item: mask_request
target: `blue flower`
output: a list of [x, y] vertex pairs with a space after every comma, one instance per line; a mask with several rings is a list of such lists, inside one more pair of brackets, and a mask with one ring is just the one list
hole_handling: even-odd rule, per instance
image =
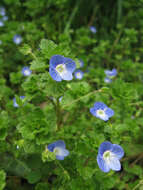
[[50, 62], [49, 68], [49, 72], [52, 78], [57, 81], [67, 80], [68, 81], [73, 79], [72, 73], [73, 73], [76, 68], [76, 64], [75, 63], [72, 59], [64, 57], [64, 56], [59, 55], [55, 55], [51, 57]]
[[116, 144], [113, 144], [107, 141], [108, 142], [103, 142], [100, 146], [98, 151], [97, 162], [100, 169], [104, 172], [109, 172], [111, 170], [117, 171], [121, 170], [121, 167], [120, 160], [124, 155], [124, 151], [122, 147]]
[[30, 68], [26, 66], [22, 68], [22, 71], [21, 71], [24, 76], [28, 76], [31, 75], [32, 71], [29, 69]]
[[64, 156], [65, 157], [69, 155], [69, 151], [65, 148], [65, 144], [64, 141], [60, 140], [59, 140], [55, 142], [53, 142], [53, 143], [48, 145], [48, 147], [47, 147], [49, 151], [55, 153], [56, 157], [56, 159], [60, 160], [64, 160]]
[[105, 83], [111, 83], [112, 81], [113, 80], [107, 77], [105, 77], [104, 80]]
[[59, 99], [59, 102], [61, 102], [63, 97], [62, 95]]
[[22, 37], [20, 35], [16, 34], [13, 38], [13, 42], [18, 45], [22, 42]]
[[0, 14], [1, 16], [5, 16], [6, 12], [5, 13], [5, 8], [4, 7], [0, 7]]
[[97, 31], [95, 27], [93, 26], [91, 26], [89, 27], [91, 32], [94, 33], [98, 32]]
[[84, 62], [80, 59], [79, 61], [80, 63], [80, 67], [83, 67], [84, 66]]
[[3, 20], [0, 20], [0, 27], [3, 27], [4, 25], [4, 24]]
[[84, 74], [81, 70], [77, 69], [79, 70], [76, 70], [74, 74], [75, 78], [81, 80], [83, 78], [83, 74]]
[[7, 21], [8, 20], [8, 16], [3, 16], [2, 19], [3, 21]]
[[[13, 98], [13, 106], [15, 107], [19, 107], [19, 106], [16, 101], [16, 98]], [[20, 98], [22, 101], [25, 97], [26, 96], [20, 96]]]
[[94, 107], [90, 108], [90, 111], [92, 115], [105, 121], [110, 120], [108, 119], [114, 115], [114, 111], [106, 106], [104, 103], [100, 102], [96, 102], [94, 105]]
[[1, 46], [2, 42], [0, 39], [0, 44]]
[[110, 78], [111, 77], [115, 77], [117, 74], [117, 70], [115, 68], [111, 70], [105, 70], [105, 72], [106, 76]]

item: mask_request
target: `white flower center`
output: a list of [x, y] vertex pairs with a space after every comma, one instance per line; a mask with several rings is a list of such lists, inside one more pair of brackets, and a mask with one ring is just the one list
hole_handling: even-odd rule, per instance
[[106, 160], [110, 158], [112, 153], [109, 151], [105, 151], [103, 155], [103, 159]]
[[63, 74], [61, 73], [66, 72], [66, 68], [65, 64], [60, 64], [56, 66], [56, 70], [59, 74]]
[[99, 109], [98, 111], [97, 109], [97, 115], [102, 116], [106, 115], [105, 114], [104, 110]]
[[121, 167], [120, 164], [118, 157], [115, 155], [117, 154], [115, 154], [110, 151], [105, 151], [103, 155], [103, 158], [105, 162], [110, 169], [116, 170], [120, 170]]
[[24, 71], [25, 75], [29, 75], [30, 73], [30, 71], [28, 70], [26, 70]]
[[80, 72], [76, 73], [77, 78], [81, 78], [82, 76]]
[[60, 150], [57, 146], [56, 148], [54, 148], [53, 152], [56, 154], [54, 155], [58, 155], [60, 152]]

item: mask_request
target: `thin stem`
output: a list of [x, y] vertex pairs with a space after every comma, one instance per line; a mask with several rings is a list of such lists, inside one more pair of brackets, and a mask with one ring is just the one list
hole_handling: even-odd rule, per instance
[[93, 159], [89, 157], [85, 160], [84, 165], [85, 166], [87, 166], [89, 161]]
[[122, 11], [122, 0], [118, 0], [117, 3], [118, 4], [117, 11], [117, 23], [119, 23], [120, 19], [121, 21]]
[[122, 28], [119, 32], [114, 42], [113, 43], [112, 47], [108, 54], [107, 59], [109, 62], [109, 58], [110, 59], [115, 48], [119, 41], [122, 34], [124, 30], [125, 24], [126, 24], [127, 16], [125, 20], [124, 18], [124, 21], [122, 25]]
[[139, 187], [139, 186], [143, 184], [143, 180], [140, 180], [138, 184], [132, 189], [135, 190]]
[[124, 161], [134, 159], [136, 157], [141, 157], [139, 156], [143, 155], [143, 152], [133, 155], [123, 158], [122, 159], [121, 161]]
[[108, 61], [111, 57], [116, 45], [117, 45], [120, 39], [121, 35], [123, 31], [123, 30], [123, 29], [119, 31], [121, 32], [119, 32], [117, 37], [114, 42], [110, 51], [108, 54], [107, 60], [108, 58]]
[[80, 0], [78, 0], [75, 6], [69, 19], [65, 27], [64, 32], [65, 33], [68, 31], [71, 25], [72, 21], [74, 18], [78, 10], [80, 2]]
[[143, 158], [143, 153], [139, 155], [136, 160], [132, 163], [131, 164], [130, 166], [133, 167], [137, 162]]
[[132, 103], [128, 104], [130, 105], [138, 105], [143, 104], [143, 102], [141, 101]]
[[88, 26], [91, 26], [94, 21], [96, 13], [99, 7], [98, 5], [94, 8], [93, 13], [89, 21]]
[[34, 53], [31, 51], [30, 52], [30, 53], [35, 60], [38, 60]]
[[66, 107], [68, 107], [73, 104], [81, 100], [81, 99], [85, 99], [84, 98], [89, 96], [97, 92], [102, 92], [101, 88], [100, 90], [94, 90], [94, 91], [87, 94], [81, 97], [77, 98], [77, 99], [72, 101], [71, 103], [67, 104], [62, 107], [64, 109]]
[[[46, 101], [39, 104], [39, 105], [42, 110], [46, 105], [47, 105], [48, 101]], [[56, 105], [53, 99], [49, 97], [46, 98], [53, 104], [53, 105], [56, 110]]]
[[61, 122], [61, 112], [60, 105], [59, 98], [57, 98], [56, 110], [57, 122], [57, 130], [61, 129], [60, 128]]
[[63, 166], [62, 166], [58, 160], [54, 160], [56, 161], [56, 165], [58, 165], [63, 171], [65, 175], [69, 178], [70, 178], [69, 173], [68, 174], [67, 170], [65, 170]]
[[112, 124], [109, 120], [109, 124], [112, 129]]

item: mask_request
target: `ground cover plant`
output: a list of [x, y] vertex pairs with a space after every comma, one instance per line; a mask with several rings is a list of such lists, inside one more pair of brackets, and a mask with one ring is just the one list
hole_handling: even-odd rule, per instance
[[143, 41], [143, 0], [125, 0], [108, 1], [86, 0], [1, 0], [0, 5], [0, 190], [107, 190], [139, 190], [143, 189], [143, 100]]

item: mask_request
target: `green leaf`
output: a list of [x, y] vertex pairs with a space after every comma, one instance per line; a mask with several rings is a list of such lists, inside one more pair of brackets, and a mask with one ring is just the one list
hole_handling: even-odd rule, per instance
[[45, 56], [46, 57], [50, 59], [51, 57], [52, 56], [56, 54], [57, 54], [57, 48], [56, 50], [57, 46], [54, 42], [50, 40], [42, 39], [40, 45], [41, 50], [42, 52]]
[[51, 190], [51, 189], [48, 183], [38, 183], [36, 186], [35, 190]]
[[52, 161], [56, 159], [56, 157], [54, 153], [49, 151], [47, 148], [46, 150], [42, 152], [42, 161], [44, 162], [48, 161]]
[[31, 184], [33, 184], [39, 181], [41, 178], [42, 177], [41, 174], [40, 170], [35, 170], [37, 171], [32, 171], [28, 174], [26, 178], [27, 178], [28, 182]]
[[96, 169], [95, 168], [87, 167], [80, 167], [82, 168], [78, 168], [78, 171], [82, 177], [86, 180], [89, 178], [91, 178], [94, 173], [95, 173]]
[[20, 48], [20, 52], [25, 55], [27, 55], [31, 53], [31, 48], [28, 44], [24, 44], [23, 47]]
[[6, 184], [5, 179], [6, 181], [6, 175], [4, 171], [2, 170], [0, 170], [0, 190], [3, 190]]
[[37, 83], [40, 90], [44, 92], [46, 94], [48, 95], [46, 96], [52, 97], [50, 96], [57, 98], [63, 95], [66, 89], [66, 87], [64, 81], [60, 82], [58, 82], [54, 81], [50, 75], [48, 74], [50, 73], [44, 73], [40, 75], [39, 74], [39, 79]]
[[34, 71], [41, 71], [45, 70], [48, 66], [48, 64], [46, 64], [46, 63], [39, 60], [35, 60], [30, 63], [31, 64], [30, 69]]

